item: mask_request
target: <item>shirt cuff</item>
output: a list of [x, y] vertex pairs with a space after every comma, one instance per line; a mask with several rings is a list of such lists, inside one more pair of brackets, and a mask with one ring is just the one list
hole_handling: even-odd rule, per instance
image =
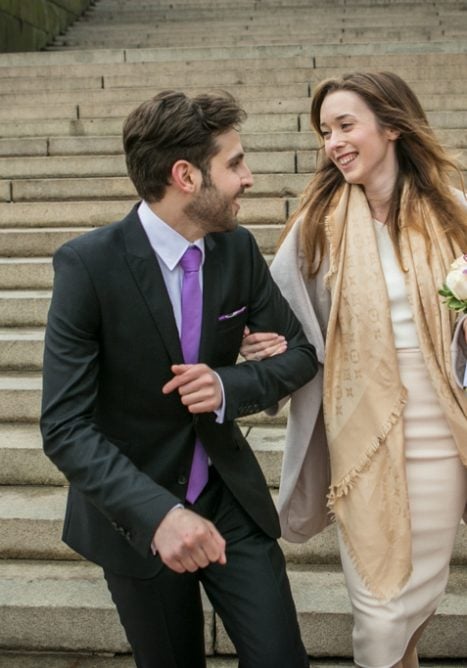
[[216, 410], [214, 412], [216, 416], [216, 423], [223, 424], [225, 417], [225, 393], [224, 388], [221, 377], [214, 370], [213, 372], [219, 380], [222, 394], [222, 399], [221, 406]]

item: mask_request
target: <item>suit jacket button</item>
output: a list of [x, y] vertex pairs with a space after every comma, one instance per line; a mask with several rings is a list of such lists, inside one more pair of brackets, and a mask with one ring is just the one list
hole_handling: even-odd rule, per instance
[[179, 476], [177, 481], [179, 485], [184, 485], [187, 483], [187, 479], [185, 475], [181, 474]]

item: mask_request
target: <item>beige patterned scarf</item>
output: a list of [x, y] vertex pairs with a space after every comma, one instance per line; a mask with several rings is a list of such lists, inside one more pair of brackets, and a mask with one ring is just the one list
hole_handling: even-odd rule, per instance
[[[324, 386], [324, 410], [331, 460], [332, 473], [329, 501], [356, 569], [366, 585], [377, 598], [386, 599], [394, 597], [408, 580], [411, 572], [410, 519], [405, 468], [402, 418], [407, 395], [399, 374], [386, 285], [380, 262], [372, 217], [361, 187], [345, 185], [335, 208], [326, 221], [326, 232], [329, 245], [330, 267], [326, 280], [331, 292], [332, 302], [326, 342]], [[443, 282], [450, 264], [462, 251], [446, 239], [428, 205], [421, 203], [420, 218], [425, 222], [430, 241], [430, 258], [423, 236], [414, 229], [403, 226], [400, 243], [409, 299], [413, 310], [422, 353], [430, 376], [451, 429], [463, 463], [467, 466], [467, 401], [451, 375], [450, 346], [455, 316], [442, 304], [437, 291]]]

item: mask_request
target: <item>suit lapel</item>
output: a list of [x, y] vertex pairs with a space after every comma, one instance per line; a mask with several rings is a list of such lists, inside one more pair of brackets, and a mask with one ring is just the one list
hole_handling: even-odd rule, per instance
[[123, 230], [127, 253], [126, 258], [131, 272], [138, 286], [143, 299], [146, 304], [173, 363], [181, 363], [183, 359], [178, 332], [171, 303], [165, 285], [158, 261], [148, 240], [137, 214], [136, 205], [124, 221]]

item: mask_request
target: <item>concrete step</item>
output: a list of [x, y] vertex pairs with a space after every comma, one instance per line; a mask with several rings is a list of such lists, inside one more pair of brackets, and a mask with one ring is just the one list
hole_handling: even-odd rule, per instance
[[[2, 103], [2, 120], [8, 120], [8, 114], [16, 111], [14, 118], [33, 118], [31, 110], [36, 110], [39, 118], [47, 118], [47, 113], [52, 118], [81, 118], [92, 115], [102, 115], [105, 109], [110, 109], [113, 116], [121, 115], [112, 110], [114, 106], [124, 109], [129, 109], [154, 95], [155, 90], [154, 86], [105, 89], [93, 91], [38, 91], [30, 93], [5, 93], [1, 95]], [[308, 74], [303, 81], [291, 84], [285, 83], [273, 85], [249, 84], [240, 83], [227, 85], [223, 84], [223, 89], [227, 90], [248, 107], [250, 113], [254, 113], [253, 100], [257, 103], [265, 99], [285, 102], [290, 98], [309, 98], [310, 86], [309, 81], [315, 81], [320, 71], [308, 69]], [[412, 81], [411, 85], [427, 110], [442, 95], [449, 95], [455, 103], [457, 97], [467, 94], [467, 82], [459, 79], [439, 82], [435, 80]], [[192, 86], [183, 79], [182, 86], [186, 94], [195, 95], [206, 90], [206, 86]], [[172, 87], [177, 87], [180, 75], [170, 74], [172, 78]], [[160, 72], [150, 74], [156, 82]], [[465, 67], [465, 61], [458, 66]]]
[[74, 23], [64, 34], [57, 37], [55, 43], [61, 40], [66, 41], [68, 37], [78, 40], [94, 39], [98, 36], [107, 34], [109, 39], [125, 36], [125, 27], [131, 36], [137, 36], [139, 28], [141, 37], [151, 34], [170, 35], [177, 44], [178, 39], [189, 34], [189, 28], [193, 27], [192, 37], [209, 34], [209, 27], [219, 37], [223, 27], [226, 32], [247, 30], [251, 36], [266, 31], [278, 36], [277, 24], [281, 20], [281, 28], [295, 38], [297, 34], [303, 31], [303, 22], [308, 23], [312, 37], [322, 26], [323, 31], [341, 30], [361, 27], [361, 29], [381, 26], [390, 28], [411, 26], [415, 29], [426, 27], [451, 26], [456, 24], [461, 11], [446, 12], [441, 16], [435, 4], [427, 5], [425, 11], [421, 8], [407, 6], [397, 8], [380, 6], [370, 13], [366, 7], [361, 8], [355, 7], [352, 12], [342, 12], [338, 6], [330, 6], [328, 10], [312, 6], [302, 7], [300, 12], [292, 13], [290, 7], [274, 8], [263, 6], [242, 11], [237, 7], [230, 10], [216, 7], [209, 10], [198, 8], [189, 9], [180, 7], [167, 11], [159, 9], [145, 10], [140, 7], [111, 13], [100, 10]]
[[42, 366], [44, 330], [40, 328], [35, 329], [15, 328], [0, 328], [0, 372], [41, 370]]
[[[0, 156], [4, 158], [24, 156], [56, 156], [97, 154], [102, 155], [123, 155], [122, 139], [121, 134], [112, 136], [90, 136], [68, 137], [28, 138], [0, 139]], [[242, 143], [246, 151], [251, 151], [309, 149], [317, 147], [317, 141], [313, 132], [306, 130], [299, 132], [282, 132], [268, 133], [264, 132], [250, 133], [242, 133]], [[452, 140], [462, 141], [463, 133], [459, 131], [452, 135]]]
[[[83, 119], [71, 120], [63, 119], [41, 120], [12, 120], [3, 122], [0, 126], [0, 138], [23, 137], [78, 136], [113, 135], [121, 135], [123, 122], [123, 118], [97, 119]], [[300, 129], [298, 115], [297, 113], [277, 113], [273, 114], [250, 114], [243, 126], [244, 132], [295, 132]], [[304, 127], [308, 130], [309, 126], [308, 121]]]
[[4, 290], [15, 289], [47, 289], [51, 288], [53, 279], [52, 270], [51, 259], [43, 257], [25, 258], [10, 258], [0, 257], [0, 285]]
[[[46, 560], [79, 559], [80, 557], [66, 546], [61, 540], [67, 492], [63, 477], [58, 473], [52, 480], [52, 485], [15, 485], [11, 482], [1, 488], [0, 503], [0, 559], [31, 559]], [[303, 565], [336, 564], [340, 563], [335, 525], [330, 525], [327, 529], [303, 544], [290, 543], [281, 539], [281, 545], [289, 564]], [[453, 565], [462, 566], [467, 580], [467, 527], [463, 523], [459, 528], [451, 561]], [[6, 463], [10, 472], [13, 467], [8, 464], [8, 459], [18, 458], [18, 451], [3, 454], [3, 446], [0, 455]], [[22, 453], [35, 454], [36, 464], [40, 458], [36, 448], [22, 448]], [[26, 476], [31, 477], [30, 467], [34, 458], [30, 458], [24, 465]], [[44, 463], [39, 462], [42, 474], [51, 477], [48, 472], [50, 468]], [[255, 449], [258, 459], [264, 465], [264, 453]], [[19, 464], [21, 468], [16, 470], [16, 475], [21, 477], [23, 464]]]
[[0, 202], [9, 202], [11, 199], [11, 183], [8, 181], [1, 181], [0, 179]]
[[[0, 664], [6, 668], [134, 668], [134, 662], [130, 655], [99, 656], [70, 653], [62, 654], [31, 653], [27, 654], [12, 652], [4, 653], [0, 652]], [[324, 659], [311, 658], [310, 668], [352, 668], [353, 664], [350, 660]], [[239, 662], [235, 657], [227, 658], [213, 656], [207, 658], [207, 668], [237, 668]], [[432, 661], [428, 663], [422, 660], [419, 668], [462, 668], [467, 666], [467, 662], [457, 660], [453, 662], [447, 661]]]
[[[0, 423], [0, 485], [63, 485], [65, 481], [61, 473], [56, 470], [42, 452], [42, 441], [37, 423], [26, 424], [3, 419]], [[263, 413], [257, 415], [257, 421], [253, 425], [245, 423], [243, 429], [249, 440], [271, 488], [278, 487], [282, 457], [282, 453], [284, 430], [284, 425], [270, 419]], [[37, 330], [38, 338], [43, 332]], [[277, 426], [267, 426], [268, 422], [272, 424]]]
[[389, 4], [372, 6], [373, 11], [369, 12], [366, 6], [352, 6], [345, 9], [338, 5], [316, 7], [314, 3], [302, 6], [299, 13], [292, 13], [289, 7], [253, 6], [252, 2], [243, 9], [237, 6], [227, 9], [216, 5], [209, 9], [197, 7], [190, 8], [179, 6], [168, 9], [160, 7], [148, 7], [120, 8], [116, 11], [106, 10], [99, 5], [96, 11], [88, 14], [74, 24], [64, 35], [57, 38], [95, 36], [107, 27], [110, 35], [122, 34], [126, 25], [133, 32], [140, 26], [142, 35], [146, 31], [162, 31], [166, 27], [166, 32], [175, 37], [186, 32], [191, 23], [196, 33], [204, 32], [212, 24], [213, 30], [220, 31], [224, 20], [226, 32], [236, 28], [250, 28], [250, 32], [261, 29], [274, 27], [274, 21], [284, 20], [284, 27], [292, 31], [299, 30], [304, 26], [300, 19], [310, 24], [310, 31], [315, 31], [320, 24], [325, 29], [332, 28], [333, 21], [337, 29], [347, 26], [402, 25], [404, 20], [415, 27], [424, 24], [428, 25], [451, 24], [460, 12], [458, 6], [449, 11], [440, 12], [435, 4], [425, 5], [426, 13], [420, 6], [396, 5]]
[[[214, 0], [183, 0], [182, 7], [187, 9], [192, 8], [201, 9], [231, 8], [227, 0], [220, 0], [217, 2]], [[396, 8], [399, 7], [407, 6], [410, 0], [376, 0], [351, 0], [350, 7], [381, 5], [390, 5]], [[109, 10], [118, 11], [128, 9], [128, 4], [125, 4], [125, 0], [101, 0], [98, 6], [90, 9], [90, 13]], [[137, 5], [149, 11], [155, 7], [173, 10], [174, 4], [169, 0], [162, 0], [159, 2], [156, 0], [143, 0]], [[300, 0], [296, 0], [292, 3], [294, 7], [306, 7], [311, 5], [318, 10], [327, 6], [323, 0]], [[278, 8], [290, 6], [289, 0], [265, 0], [259, 7], [260, 9], [265, 8]], [[246, 0], [240, 0], [234, 7], [241, 8], [251, 8], [251, 3]], [[346, 3], [342, 0], [337, 0], [335, 5], [344, 11]], [[409, 4], [417, 6], [422, 0], [415, 0]], [[455, 4], [454, 0], [448, 1], [446, 4], [451, 5]]]
[[[0, 158], [0, 177], [5, 179], [59, 177], [123, 176], [127, 174], [124, 155], [53, 156], [27, 157], [10, 157]], [[248, 163], [253, 173], [295, 173], [295, 151], [283, 151], [262, 151], [250, 152], [248, 156]], [[316, 158], [316, 152], [311, 148], [312, 157]]]
[[465, 41], [452, 39], [429, 42], [425, 41], [400, 44], [396, 42], [382, 44], [376, 41], [358, 45], [347, 45], [331, 42], [325, 45], [301, 44], [290, 43], [279, 45], [246, 45], [241, 48], [200, 46], [196, 48], [177, 46], [167, 48], [134, 49], [124, 48], [106, 49], [102, 48], [85, 50], [52, 50], [35, 53], [8, 53], [0, 54], [0, 68], [5, 67], [33, 66], [38, 68], [54, 66], [81, 65], [93, 63], [108, 64], [116, 63], [167, 62], [216, 61], [230, 59], [254, 59], [267, 60], [295, 57], [331, 56], [394, 55], [405, 54], [409, 57], [414, 54], [451, 54], [465, 53]]
[[[90, 136], [37, 138], [29, 137], [9, 139], [0, 139], [0, 157], [39, 156], [90, 155], [119, 155], [123, 152], [121, 134], [111, 136]], [[247, 153], [251, 151], [316, 149], [318, 145], [316, 135], [310, 130], [304, 128], [300, 131], [290, 132], [258, 132], [254, 133], [242, 132], [242, 143]], [[467, 128], [465, 129], [437, 129], [437, 136], [444, 145], [455, 148], [467, 148]], [[257, 180], [263, 175], [257, 175], [254, 191], [257, 191]], [[91, 185], [87, 182], [86, 189]], [[61, 181], [65, 180], [62, 176]]]
[[[355, 7], [352, 12], [343, 13], [339, 6], [315, 7], [313, 3], [295, 14], [290, 11], [290, 6], [282, 7], [255, 6], [247, 5], [248, 12], [236, 6], [228, 9], [214, 5], [210, 9], [197, 7], [191, 8], [178, 6], [168, 10], [160, 7], [145, 8], [141, 6], [124, 8], [119, 8], [118, 12], [106, 10], [98, 6], [97, 10], [77, 21], [68, 30], [64, 36], [70, 35], [84, 37], [107, 31], [112, 35], [125, 34], [125, 29], [132, 31], [140, 30], [167, 31], [174, 35], [188, 33], [191, 26], [196, 33], [203, 32], [212, 26], [213, 30], [220, 30], [223, 26], [226, 31], [237, 26], [251, 29], [260, 28], [277, 28], [277, 20], [282, 20], [281, 29], [301, 29], [304, 21], [310, 21], [310, 31], [316, 31], [318, 22], [325, 30], [334, 27], [379, 25], [383, 22], [387, 25], [397, 25], [400, 20], [409, 25], [419, 26], [425, 22], [428, 26], [441, 24], [440, 16], [435, 5], [426, 5], [426, 8], [407, 6], [399, 8], [380, 6], [370, 13], [364, 8]], [[457, 16], [445, 12], [445, 21]]]
[[[121, 176], [126, 176], [125, 159], [123, 155], [90, 155], [31, 157], [16, 157], [0, 158], [0, 178], [18, 180], [11, 191], [4, 193], [15, 201], [17, 191], [21, 192], [21, 183], [22, 179], [77, 178], [87, 178]], [[317, 159], [317, 149], [298, 149], [300, 150], [266, 151], [249, 151], [247, 158], [249, 167], [255, 175], [264, 174], [282, 174], [286, 183], [289, 174], [305, 172], [309, 174], [314, 171]], [[456, 153], [461, 169], [467, 169], [467, 149], [458, 149]], [[438, 112], [448, 114], [452, 124], [458, 122], [462, 128], [467, 127], [467, 112], [458, 112], [465, 117], [466, 122], [464, 127], [462, 120], [456, 121], [455, 112]], [[303, 116], [303, 123], [307, 117]]]
[[[103, 68], [100, 75], [67, 77], [62, 74], [55, 76], [16, 76], [0, 77], [0, 94], [7, 95], [7, 100], [14, 101], [8, 95], [40, 95], [44, 100], [44, 92], [48, 92], [53, 96], [64, 96], [63, 103], [70, 102], [85, 101], [88, 93], [94, 98], [114, 89], [133, 89], [150, 88], [154, 91], [163, 88], [184, 87], [192, 89], [221, 86], [234, 86], [239, 95], [243, 86], [259, 86], [290, 85], [319, 80], [324, 77], [342, 74], [342, 65], [324, 65], [316, 69], [311, 66], [298, 67], [292, 63], [286, 68], [271, 68], [270, 61], [262, 67], [246, 68], [239, 60], [237, 68], [230, 64], [219, 63], [218, 68], [213, 70], [205, 70], [201, 67], [193, 71], [189, 70], [165, 71], [161, 69], [153, 70], [148, 67], [134, 70], [117, 70], [116, 74]], [[465, 67], [467, 56], [456, 62], [444, 64], [428, 64], [422, 61], [404, 66], [397, 67], [397, 71], [408, 81], [414, 82], [432, 81], [441, 78], [444, 72], [446, 77], [459, 80], [459, 68]], [[466, 89], [463, 86], [452, 91], [461, 92]], [[29, 74], [26, 68], [23, 73]]]
[[29, 423], [0, 422], [0, 485], [19, 485], [26, 486], [30, 485], [63, 486], [66, 482], [63, 476], [43, 453], [41, 436], [37, 422]]
[[[80, 200], [108, 200], [125, 199], [133, 201], [138, 197], [132, 183], [128, 177], [102, 177], [27, 179], [15, 180], [11, 182], [11, 187], [8, 191], [9, 200], [16, 202], [24, 202]], [[253, 200], [259, 196], [268, 198], [292, 196], [296, 197], [300, 195], [309, 180], [309, 175], [299, 174], [256, 174], [254, 180], [254, 186], [250, 194], [245, 193], [245, 201], [251, 193]]]
[[5, 328], [26, 327], [30, 328], [39, 327], [45, 325], [51, 295], [50, 291], [40, 290], [0, 290], [0, 327]]
[[[57, 472], [52, 475], [49, 460], [42, 454], [42, 442], [38, 424], [19, 424], [12, 422], [8, 423], [3, 420], [0, 424], [0, 485], [63, 485], [65, 480], [61, 473]], [[258, 418], [263, 420], [263, 424], [242, 428], [255, 452], [270, 487], [274, 489], [278, 486], [282, 461], [282, 454], [284, 435], [284, 426], [266, 426], [268, 419], [265, 414], [258, 414]], [[38, 338], [43, 334], [43, 330], [37, 330], [36, 334]]]
[[[284, 48], [290, 55], [294, 55], [306, 53], [326, 55], [338, 54], [353, 55], [372, 55], [431, 52], [436, 51], [447, 53], [458, 53], [464, 51], [465, 42], [452, 35], [449, 40], [441, 38], [428, 40], [426, 36], [422, 39], [402, 42], [398, 40], [387, 42], [369, 39], [365, 42], [357, 43], [341, 43], [335, 36], [332, 42], [310, 45], [309, 41], [291, 43], [291, 37], [284, 43], [277, 44], [255, 43], [242, 45], [241, 51], [244, 58], [251, 58], [255, 49], [260, 57], [264, 57], [266, 52], [273, 57], [277, 55], [277, 48]], [[153, 45], [135, 48], [130, 47], [125, 50], [125, 57], [128, 62], [139, 62], [149, 59], [153, 60], [172, 61], [178, 58], [182, 60], [203, 59], [238, 57], [239, 46], [226, 45], [180, 46], [159, 47]], [[6, 64], [17, 64], [25, 60], [17, 59], [7, 59]], [[86, 53], [94, 54], [98, 49], [86, 49]], [[71, 62], [75, 62], [74, 53], [80, 49], [73, 49]], [[66, 48], [56, 47], [62, 53], [66, 53]], [[108, 53], [116, 50], [107, 48]], [[54, 61], [45, 59], [46, 64]], [[118, 53], [115, 58], [120, 61]], [[50, 53], [54, 50], [51, 46]]]
[[[293, 37], [294, 42], [301, 41], [308, 25], [309, 41], [315, 43], [323, 35], [330, 41], [338, 35], [356, 36], [373, 32], [373, 40], [384, 28], [389, 42], [397, 31], [405, 34], [411, 29], [415, 38], [421, 33], [431, 33], [440, 38], [462, 29], [457, 14], [446, 14], [442, 20], [434, 8], [428, 8], [423, 14], [409, 10], [403, 13], [397, 13], [390, 9], [371, 15], [355, 12], [352, 16], [338, 17], [331, 12], [320, 15], [310, 11], [292, 16], [289, 8], [284, 12], [271, 12], [262, 15], [236, 16], [210, 15], [209, 20], [199, 16], [192, 16], [187, 12], [184, 21], [174, 21], [170, 17], [161, 21], [150, 15], [143, 19], [143, 13], [135, 13], [125, 22], [112, 22], [104, 18], [98, 22], [78, 22], [65, 33], [54, 40], [54, 46], [75, 44], [81, 46], [91, 43], [91, 48], [100, 41], [103, 46], [117, 46], [123, 43], [129, 46], [155, 39], [159, 45], [170, 44], [199, 45], [205, 40], [209, 43], [220, 44], [223, 36], [225, 45], [245, 41], [253, 45], [259, 37], [265, 43], [271, 43], [270, 38], [286, 42], [286, 37]], [[276, 28], [280, 20], [281, 32]]]
[[[99, 569], [85, 562], [53, 562], [5, 561], [0, 563], [0, 646], [12, 650], [104, 652], [126, 652], [128, 647]], [[305, 571], [289, 570], [290, 578], [305, 644], [311, 656], [349, 657], [351, 653], [351, 611], [341, 572], [336, 568], [316, 567]], [[467, 656], [467, 637], [464, 632], [467, 612], [466, 581], [462, 571], [453, 566], [447, 594], [421, 643], [421, 655], [425, 657], [443, 656], [453, 658]], [[229, 655], [234, 653], [220, 621], [213, 613], [209, 603], [205, 600], [205, 632], [208, 652]]]
[[[461, 68], [465, 65], [466, 55], [464, 48], [455, 53], [445, 54], [437, 52], [435, 46], [431, 52], [422, 54], [416, 53], [405, 54], [363, 55], [355, 54], [351, 55], [337, 54], [332, 55], [317, 54], [314, 60], [314, 67], [318, 73], [324, 68], [358, 69], [362, 68], [387, 69], [396, 71], [403, 76], [408, 69], [417, 71], [420, 67], [427, 68], [433, 66], [438, 67], [443, 64], [457, 66]], [[426, 79], [428, 90], [423, 92], [436, 92], [436, 86], [447, 86], [447, 90], [454, 92], [461, 89], [452, 88], [448, 82], [442, 79], [438, 80], [433, 78], [431, 83]], [[417, 92], [421, 93], [423, 89], [419, 88]], [[418, 87], [423, 82], [417, 82]], [[440, 93], [444, 91], [439, 89]]]
[[[5, 254], [10, 258], [15, 257], [23, 258], [26, 251], [33, 257], [51, 256], [59, 246], [73, 238], [90, 230], [90, 227], [86, 228], [77, 226], [66, 228], [42, 228], [0, 230], [0, 246]], [[269, 220], [275, 220], [275, 224], [263, 224], [245, 225], [253, 234], [264, 255], [271, 255], [275, 252], [281, 229], [281, 224], [285, 222], [287, 216], [284, 212], [279, 219], [277, 210], [281, 201], [276, 206], [267, 207], [263, 214], [258, 210], [258, 214], [261, 218], [268, 219], [268, 207], [271, 212]], [[11, 309], [24, 299], [35, 298], [36, 294], [16, 294], [14, 290], [0, 290], [0, 327], [7, 326], [15, 326], [19, 321], [15, 316]], [[3, 319], [2, 314], [9, 314], [7, 320]], [[281, 207], [285, 209], [287, 202], [282, 202]], [[36, 321], [32, 321], [24, 324], [34, 325]], [[113, 221], [110, 219], [100, 224], [105, 224]], [[117, 216], [112, 219], [117, 220], [122, 216]], [[13, 307], [8, 306], [8, 301]], [[40, 299], [44, 295], [38, 295]]]
[[[37, 138], [42, 137], [113, 136], [121, 134], [124, 117], [114, 117], [116, 118], [72, 119], [32, 120], [11, 120], [3, 122], [0, 126], [0, 139], [31, 137]], [[308, 133], [310, 127], [309, 112], [301, 114], [297, 112], [290, 113], [279, 111], [275, 113], [251, 113], [243, 126], [244, 133], [253, 133], [296, 132], [302, 129]], [[428, 111], [427, 115], [434, 129], [456, 129], [465, 130], [467, 126], [467, 113], [464, 109], [455, 111]]]
[[[0, 109], [0, 120], [7, 121], [14, 119], [18, 121], [39, 120], [65, 120], [111, 118], [119, 118], [123, 119], [141, 102], [151, 97], [163, 87], [159, 86], [157, 89], [153, 89], [143, 98], [134, 101], [87, 104], [86, 102], [78, 104], [67, 103], [54, 105], [42, 105], [37, 108], [33, 106], [26, 106], [18, 108], [16, 115], [14, 104]], [[270, 97], [246, 98], [244, 93], [236, 94], [237, 98], [248, 114], [271, 113], [297, 113], [306, 112], [310, 106], [310, 101], [307, 90], [299, 97], [287, 96], [289, 95]], [[430, 100], [424, 105], [426, 109], [450, 108], [448, 104], [449, 100], [444, 104], [442, 99], [439, 95], [437, 99]], [[206, 87], [198, 87], [191, 89], [185, 86], [180, 86], [188, 95], [196, 95], [201, 92], [206, 92]], [[452, 109], [464, 109], [462, 95], [456, 98], [452, 97], [451, 104]], [[231, 86], [222, 86], [231, 93]], [[307, 83], [301, 84], [304, 89], [309, 87]], [[246, 94], [251, 94], [248, 90]]]
[[20, 423], [29, 422], [37, 422], [40, 416], [41, 394], [42, 383], [40, 374], [31, 372], [20, 374], [16, 373], [0, 374], [0, 422]]
[[[455, 66], [459, 67], [457, 79], [443, 79], [436, 82], [441, 88], [438, 92], [459, 92], [465, 83], [460, 74], [467, 58], [464, 52], [444, 52], [440, 44], [434, 44], [431, 51], [425, 48], [423, 53], [411, 52], [400, 54], [345, 54], [336, 52], [326, 55], [315, 51], [315, 46], [294, 48], [290, 53], [290, 47], [275, 47], [276, 53], [264, 58], [259, 49], [253, 58], [242, 57], [243, 51], [229, 54], [227, 68], [224, 58], [198, 60], [194, 58], [183, 60], [157, 60], [158, 51], [152, 50], [144, 52], [144, 57], [140, 58], [140, 50], [120, 50], [120, 61], [110, 62], [103, 56], [103, 62], [96, 62], [91, 58], [118, 52], [101, 50], [94, 52], [63, 52], [62, 57], [57, 53], [56, 64], [45, 64], [44, 59], [55, 55], [49, 52], [41, 52], [34, 54], [0, 54], [0, 78], [44, 77], [48, 78], [123, 75], [133, 76], [145, 73], [152, 75], [155, 81], [162, 75], [170, 75], [175, 79], [192, 74], [199, 74], [201, 70], [212, 74], [228, 69], [243, 71], [271, 69], [271, 62], [274, 57], [274, 69], [301, 69], [308, 72], [307, 78], [316, 68], [331, 67], [349, 70], [358, 68], [393, 69], [406, 76], [419, 67]], [[54, 97], [59, 94], [65, 101], [76, 100], [77, 90], [49, 94]], [[87, 89], [86, 95], [91, 103], [95, 96], [104, 95], [111, 91]], [[425, 85], [429, 88], [419, 92], [437, 92], [433, 85], [435, 81], [415, 82], [417, 86]], [[24, 65], [8, 64], [16, 58], [25, 61]], [[19, 93], [27, 104], [28, 93]], [[74, 54], [77, 62], [69, 62]], [[80, 62], [85, 56], [88, 62]], [[32, 95], [41, 95], [39, 90]]]
[[[291, 40], [285, 29], [284, 33], [278, 33], [273, 28], [251, 29], [247, 26], [238, 26], [238, 32], [213, 34], [207, 29], [197, 34], [186, 32], [160, 32], [156, 30], [135, 30], [122, 36], [116, 31], [106, 30], [96, 31], [94, 35], [80, 37], [69, 34], [54, 41], [54, 48], [93, 49], [100, 45], [104, 48], [113, 48], [121, 44], [123, 38], [128, 48], [163, 47], [172, 47], [176, 42], [186, 48], [196, 48], [204, 43], [212, 47], [221, 47], [270, 44], [288, 44]], [[411, 38], [417, 41], [427, 40], [434, 41], [449, 37], [462, 40], [467, 32], [462, 26], [450, 25], [403, 26], [399, 25], [390, 26], [381, 21], [381, 24], [359, 28], [343, 26], [334, 30], [326, 25], [322, 31], [310, 32], [303, 28], [293, 31], [293, 42], [307, 44], [311, 41], [316, 45], [326, 45], [331, 41], [338, 41], [342, 44], [354, 46], [367, 43], [372, 40], [378, 40], [382, 43], [411, 43]], [[236, 26], [230, 29], [236, 31]]]
[[[36, 202], [0, 203], [0, 225], [1, 233], [6, 235], [15, 231], [10, 228], [19, 228], [27, 232], [35, 233], [42, 232], [41, 228], [89, 228], [103, 225], [118, 220], [126, 215], [133, 204], [137, 200], [129, 201], [110, 200], [106, 201]], [[241, 202], [241, 206], [238, 218], [240, 224], [256, 226], [263, 224], [279, 224], [284, 222], [287, 200], [279, 197], [268, 198], [244, 197]], [[3, 255], [8, 256], [8, 241], [3, 238], [0, 246]], [[25, 243], [22, 250], [26, 250], [30, 247]]]
[[[156, 87], [125, 88], [120, 95], [120, 89], [102, 89], [91, 96], [85, 91], [59, 91], [52, 93], [39, 92], [26, 95], [21, 93], [10, 93], [1, 95], [2, 102], [1, 119], [8, 120], [10, 116], [19, 119], [34, 119], [33, 111], [36, 110], [37, 118], [89, 118], [105, 116], [108, 109], [111, 116], [124, 116], [139, 103], [153, 96], [161, 86]], [[298, 98], [307, 98], [309, 94], [309, 85], [307, 81], [290, 84], [268, 85], [224, 85], [223, 89], [231, 93], [243, 104], [250, 107], [251, 113], [256, 112], [251, 103], [267, 99], [278, 102]], [[189, 95], [194, 96], [206, 92], [206, 86], [193, 86], [183, 83], [179, 85], [175, 79], [170, 87], [181, 88]], [[453, 95], [462, 93], [462, 86]], [[13, 114], [16, 105], [17, 116]]]
[[[125, 118], [139, 103], [152, 96], [154, 89], [146, 97], [136, 101], [112, 102], [90, 104], [84, 103], [77, 105], [68, 104], [48, 105], [39, 107], [29, 106], [18, 108], [14, 106], [5, 107], [0, 110], [0, 120], [46, 120], [61, 119], [65, 120], [111, 118]], [[311, 101], [307, 91], [296, 97], [280, 94], [270, 98], [258, 96], [258, 99], [245, 97], [241, 92], [237, 97], [244, 107], [248, 114], [283, 113], [309, 113]], [[463, 94], [439, 95], [420, 96], [420, 101], [425, 111], [464, 111], [467, 105], [467, 93]], [[198, 94], [203, 89], [197, 88], [193, 90], [183, 88], [189, 94]], [[304, 88], [308, 88], [308, 84], [301, 84]]]
[[[192, 86], [205, 86], [212, 87], [220, 84], [224, 85], [241, 83], [250, 85], [257, 84], [289, 84], [293, 82], [317, 81], [318, 70], [307, 68], [249, 70], [241, 69], [230, 69], [228, 66], [218, 73], [206, 72], [191, 73], [186, 75], [185, 84]], [[103, 77], [103, 88], [107, 89], [118, 88], [158, 86], [168, 85], [173, 87], [174, 79], [174, 74], [154, 78], [153, 74], [142, 73], [131, 75], [109, 75]], [[447, 77], [459, 78], [459, 64], [447, 65], [433, 65], [427, 66], [420, 62], [420, 65], [407, 67], [399, 73], [409, 81], [433, 80], [442, 77], [443, 73]], [[342, 68], [332, 67], [324, 67], [319, 69], [319, 78], [342, 75]], [[8, 84], [6, 79], [0, 79], [4, 92], [8, 92], [8, 86], [16, 93], [16, 89], [12, 81]], [[40, 88], [37, 78], [29, 80], [32, 86], [32, 90]], [[183, 80], [177, 80], [177, 86], [183, 85]], [[36, 84], [31, 83], [36, 80]]]
[[[339, 568], [317, 566], [312, 569], [294, 571], [289, 569], [290, 580], [299, 618], [303, 639], [309, 655], [318, 657], [325, 656], [347, 657], [351, 655], [351, 621], [350, 606], [344, 585], [343, 576]], [[465, 633], [465, 624], [467, 612], [467, 597], [461, 593], [467, 590], [467, 582], [464, 570], [452, 567], [447, 593], [430, 625], [429, 632], [425, 633], [419, 645], [420, 656], [428, 658], [445, 657], [462, 659], [467, 656], [467, 637]], [[216, 628], [217, 652], [222, 653], [232, 652], [232, 646], [225, 633], [220, 620], [216, 617]]]
[[[48, 228], [44, 227], [21, 229], [0, 229], [0, 244], [3, 253], [7, 256], [6, 259], [18, 258], [22, 263], [25, 253], [30, 253], [27, 259], [32, 258], [39, 258], [43, 256], [51, 256], [60, 245], [82, 233], [89, 231], [89, 227], [86, 228], [77, 226], [69, 228]], [[16, 295], [6, 293], [3, 298], [16, 298]], [[0, 321], [0, 327], [5, 324]]]

